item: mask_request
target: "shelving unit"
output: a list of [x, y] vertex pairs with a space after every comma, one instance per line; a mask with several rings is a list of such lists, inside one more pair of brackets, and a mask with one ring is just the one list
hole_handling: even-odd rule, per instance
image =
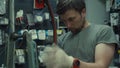
[[[38, 68], [39, 66], [38, 62], [41, 62], [38, 59], [39, 54], [38, 52], [40, 51], [37, 51], [37, 47], [43, 45], [41, 46], [45, 46], [52, 43], [53, 41], [52, 39], [51, 41], [51, 37], [53, 39], [53, 34], [52, 33], [49, 34], [52, 34], [52, 35], [48, 36], [50, 35], [46, 32], [54, 32], [49, 30], [53, 30], [53, 25], [52, 27], [51, 22], [52, 20], [50, 19], [50, 15], [44, 15], [49, 12], [47, 9], [48, 7], [46, 6], [42, 9], [35, 9], [33, 8], [34, 0], [26, 0], [22, 1], [18, 0], [10, 0], [8, 1], [9, 3], [9, 11], [8, 15], [9, 21], [9, 25], [5, 25], [3, 26], [2, 24], [1, 27], [3, 30], [4, 26], [8, 27], [10, 29], [6, 29], [8, 30], [8, 35], [6, 47], [7, 49], [7, 59], [5, 64], [6, 68]], [[40, 30], [44, 30], [46, 34], [45, 33], [46, 38], [41, 40], [42, 39], [38, 39], [38, 32]], [[20, 10], [23, 10], [24, 13], [22, 17], [19, 18], [21, 19], [16, 19], [17, 12]], [[42, 17], [42, 21], [34, 21], [35, 15], [39, 15], [37, 16]], [[32, 35], [33, 33], [34, 32], [29, 33], [31, 30], [35, 30], [36, 32], [35, 36], [36, 34], [37, 38], [33, 39], [32, 37], [35, 37]], [[27, 30], [28, 32], [28, 34], [27, 34], [25, 39], [24, 40], [23, 34], [24, 30]], [[11, 35], [13, 35], [15, 33], [19, 36], [14, 37], [14, 38], [13, 40], [13, 36], [11, 40]], [[18, 62], [20, 61], [19, 57], [24, 57], [24, 59], [22, 58], [21, 60], [25, 60], [25, 62]], [[24, 54], [19, 53], [19, 51], [24, 52]], [[51, 5], [55, 5], [53, 1], [54, 0], [51, 0], [53, 4]], [[29, 16], [26, 15], [30, 14], [34, 17]], [[30, 24], [33, 23], [33, 25]], [[18, 23], [20, 24], [15, 24]], [[20, 56], [23, 55], [25, 56]], [[29, 17], [29, 19], [27, 18]], [[38, 14], [35, 14], [36, 13]]]
[[[109, 10], [106, 12], [109, 12], [109, 17], [110, 15], [109, 19], [109, 23], [110, 25], [113, 29], [116, 35], [116, 37], [118, 41], [119, 44], [120, 42], [120, 0], [106, 0], [106, 4], [107, 8], [105, 9]], [[120, 67], [120, 60], [119, 62], [120, 58], [120, 55], [119, 50], [120, 52], [120, 47], [118, 47], [120, 46], [116, 47], [116, 52], [115, 53], [113, 62], [114, 66]]]
[[6, 50], [7, 44], [6, 46], [7, 42], [7, 40], [6, 42], [8, 35], [8, 14], [7, 9], [8, 11], [7, 7], [8, 9], [8, 0], [0, 0], [0, 67], [4, 67], [6, 62], [6, 57], [7, 53]]

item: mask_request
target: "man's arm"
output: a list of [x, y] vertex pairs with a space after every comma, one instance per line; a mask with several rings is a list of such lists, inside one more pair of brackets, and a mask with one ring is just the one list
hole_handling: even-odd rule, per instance
[[[67, 55], [63, 50], [58, 47], [57, 48], [57, 44], [56, 46], [47, 47], [45, 48], [43, 53], [41, 57], [43, 61], [47, 67], [48, 68], [72, 68], [74, 59], [74, 57]], [[80, 68], [108, 68], [110, 63], [111, 63], [112, 58], [113, 58], [115, 47], [115, 45], [111, 44], [101, 44], [103, 43], [99, 44], [96, 46], [95, 53], [95, 62], [91, 63], [85, 62], [80, 60]]]
[[81, 62], [80, 67], [81, 68], [108, 68], [110, 63], [111, 63], [111, 61], [114, 55], [115, 48], [115, 44], [101, 44], [103, 43], [99, 44], [96, 46], [95, 53], [95, 62], [93, 63], [88, 63], [81, 61], [79, 62]]

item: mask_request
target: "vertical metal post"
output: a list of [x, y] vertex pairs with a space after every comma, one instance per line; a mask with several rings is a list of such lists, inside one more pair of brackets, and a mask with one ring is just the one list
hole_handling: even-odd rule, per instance
[[14, 41], [10, 39], [10, 35], [14, 32], [15, 32], [15, 27], [14, 22], [15, 24], [14, 11], [14, 0], [8, 0], [9, 7], [8, 5], [8, 7], [9, 11], [8, 9], [9, 13], [9, 35], [7, 47], [7, 57], [6, 68], [15, 68], [15, 65], [14, 60], [15, 58], [14, 59], [15, 54], [15, 42]]
[[13, 33], [15, 30], [15, 18], [14, 13], [15, 15], [14, 11], [15, 13], [14, 8], [14, 0], [9, 0], [9, 21], [10, 29], [10, 33]]

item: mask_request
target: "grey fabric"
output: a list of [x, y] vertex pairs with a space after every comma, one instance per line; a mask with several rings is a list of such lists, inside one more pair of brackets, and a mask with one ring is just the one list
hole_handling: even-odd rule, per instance
[[58, 46], [59, 44], [61, 48], [64, 49], [64, 50], [67, 54], [80, 59], [80, 60], [88, 62], [94, 62], [94, 58], [95, 50], [96, 45], [100, 43], [118, 43], [115, 37], [115, 35], [111, 27], [107, 26], [108, 25], [103, 25], [91, 24], [91, 25], [84, 29], [80, 32], [78, 34], [74, 35], [70, 32], [64, 34], [58, 38]]

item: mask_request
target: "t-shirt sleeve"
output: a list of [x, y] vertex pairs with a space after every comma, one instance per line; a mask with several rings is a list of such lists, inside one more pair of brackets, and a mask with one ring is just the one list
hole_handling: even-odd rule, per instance
[[107, 44], [111, 43], [114, 43], [118, 45], [119, 45], [118, 41], [117, 40], [114, 32], [112, 28], [108, 26], [104, 26], [106, 27], [102, 27], [98, 32], [97, 37], [97, 44], [102, 43], [109, 43]]

